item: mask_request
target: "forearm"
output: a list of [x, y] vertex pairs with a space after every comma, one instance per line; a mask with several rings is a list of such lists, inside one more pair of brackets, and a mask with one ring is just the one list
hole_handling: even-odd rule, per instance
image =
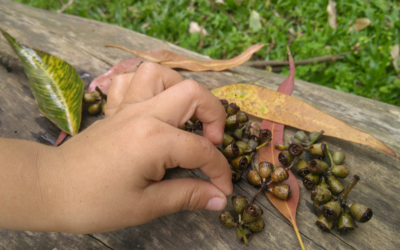
[[57, 191], [51, 183], [58, 178], [55, 171], [50, 171], [57, 169], [62, 160], [57, 159], [59, 156], [59, 149], [28, 141], [0, 138], [0, 221], [0, 227], [4, 228], [20, 230], [51, 231], [57, 222], [57, 213], [53, 210], [54, 200]]

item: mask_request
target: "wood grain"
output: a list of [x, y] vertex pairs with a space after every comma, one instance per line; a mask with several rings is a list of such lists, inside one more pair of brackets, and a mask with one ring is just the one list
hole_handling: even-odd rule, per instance
[[[149, 50], [159, 48], [167, 49], [187, 57], [205, 59], [206, 57], [165, 42], [119, 27], [68, 15], [58, 14], [32, 8], [7, 0], [0, 0], [0, 26], [22, 43], [54, 55], [70, 63], [84, 78], [86, 87], [91, 80], [107, 71], [111, 66], [133, 56], [123, 51], [104, 47], [105, 44], [115, 44], [141, 50]], [[297, 215], [297, 223], [307, 249], [399, 249], [400, 211], [399, 195], [400, 191], [400, 160], [368, 147], [333, 138], [325, 137], [331, 149], [347, 153], [346, 163], [350, 169], [350, 174], [359, 174], [362, 179], [350, 195], [351, 200], [363, 203], [373, 209], [374, 217], [366, 224], [358, 224], [358, 228], [348, 235], [340, 235], [334, 230], [330, 233], [323, 233], [315, 225], [316, 216], [313, 211], [309, 191], [302, 187], [301, 179], [296, 176], [300, 185], [300, 197]], [[147, 224], [107, 233], [91, 235], [79, 235], [55, 233], [18, 232], [4, 229], [0, 229], [0, 249], [181, 249], [249, 249], [236, 241], [234, 230], [223, 227], [218, 220], [219, 213], [207, 211], [183, 211], [178, 213], [159, 218]], [[293, 96], [304, 101], [360, 130], [371, 134], [385, 143], [400, 156], [400, 108], [302, 81], [296, 80]], [[21, 72], [7, 72], [6, 68], [0, 66], [0, 136], [35, 141], [50, 144], [58, 137], [59, 129], [48, 121], [39, 111], [31, 94], [26, 76]], [[260, 195], [256, 202], [263, 207], [266, 224], [265, 230], [254, 237], [249, 245], [251, 249], [295, 249], [299, 247], [296, 237], [290, 224], [273, 206], [264, 195]], [[246, 67], [238, 67], [224, 72], [198, 72], [179, 71], [186, 78], [191, 78], [210, 88], [214, 88], [233, 83], [247, 81], [265, 76], [262, 80], [256, 81], [257, 85], [275, 90], [286, 77]], [[189, 177], [207, 179], [199, 170], [190, 171], [177, 168], [168, 172], [165, 178], [178, 178]], [[249, 196], [258, 191], [243, 180], [234, 186], [234, 192]], [[4, 39], [0, 36], [0, 54], [5, 54], [15, 57]], [[82, 130], [101, 117], [90, 117], [83, 113]], [[285, 135], [286, 142], [295, 133], [295, 129], [286, 126]], [[233, 211], [231, 204], [226, 208]], [[347, 186], [348, 180], [342, 182]]]

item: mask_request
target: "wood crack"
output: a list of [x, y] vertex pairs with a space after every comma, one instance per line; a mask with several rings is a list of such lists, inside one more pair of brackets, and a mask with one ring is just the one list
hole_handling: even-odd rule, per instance
[[109, 246], [105, 243], [99, 239], [95, 237], [95, 236], [91, 234], [88, 234], [86, 235], [93, 239], [97, 241], [103, 245], [107, 248], [113, 250], [115, 250], [113, 248]]

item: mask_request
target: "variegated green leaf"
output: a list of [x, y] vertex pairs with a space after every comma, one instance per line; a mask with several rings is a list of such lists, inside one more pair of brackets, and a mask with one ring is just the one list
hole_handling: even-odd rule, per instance
[[14, 38], [1, 29], [0, 30], [22, 62], [25, 72], [29, 79], [30, 87], [34, 95], [41, 112], [57, 126], [62, 130], [69, 134], [74, 135], [78, 133], [81, 121], [82, 103], [82, 97], [84, 88], [84, 84], [78, 74], [73, 67], [64, 61], [56, 57], [40, 51], [35, 50], [18, 43]]

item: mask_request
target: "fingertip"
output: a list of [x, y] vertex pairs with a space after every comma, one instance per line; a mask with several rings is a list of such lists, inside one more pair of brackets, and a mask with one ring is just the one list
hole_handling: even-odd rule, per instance
[[209, 200], [205, 208], [205, 209], [215, 211], [219, 211], [223, 210], [226, 206], [227, 205], [227, 201], [226, 197], [220, 197], [216, 196], [218, 197], [214, 197]]

